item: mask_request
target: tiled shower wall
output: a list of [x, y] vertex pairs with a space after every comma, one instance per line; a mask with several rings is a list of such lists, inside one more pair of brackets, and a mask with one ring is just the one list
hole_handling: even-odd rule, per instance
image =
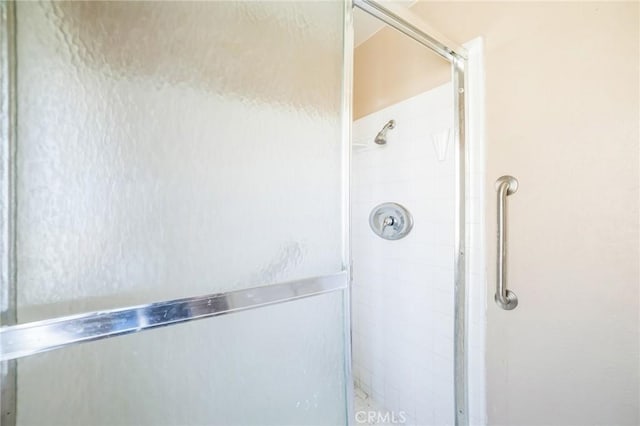
[[[411, 424], [453, 424], [453, 413], [454, 223], [455, 193], [453, 137], [447, 137], [452, 130], [453, 102], [451, 83], [439, 87], [369, 115], [356, 121], [353, 127], [353, 174], [352, 209], [354, 282], [353, 286], [354, 374], [357, 385], [382, 407], [395, 413], [404, 412]], [[368, 218], [373, 206], [390, 201], [400, 203], [410, 211], [414, 220], [414, 229], [402, 240], [389, 241], [379, 238], [369, 229]], [[383, 146], [374, 145], [373, 138], [389, 119], [396, 120], [396, 127], [388, 132], [387, 144]], [[444, 140], [439, 147], [433, 142], [438, 138]]]
[[[391, 411], [405, 411], [409, 424], [440, 425], [453, 423], [453, 225], [454, 207], [453, 142], [450, 138], [447, 146], [434, 144], [434, 139], [442, 141], [452, 126], [452, 86], [447, 84], [357, 120], [353, 126], [353, 247], [354, 269], [353, 302], [354, 378], [358, 387], [363, 390], [376, 406]], [[484, 132], [481, 106], [483, 97], [482, 88], [481, 39], [466, 43], [470, 56], [469, 91], [473, 113], [468, 116], [467, 138], [468, 168], [466, 200], [467, 316], [467, 344], [469, 405], [467, 414], [471, 425], [486, 425], [484, 354], [486, 318], [486, 287], [483, 183], [485, 179]], [[414, 217], [414, 230], [402, 241], [385, 241], [375, 236], [367, 226], [368, 213], [376, 204], [394, 200], [408, 207]], [[388, 132], [388, 145], [379, 147], [372, 142], [375, 135], [389, 119], [396, 119], [396, 128]]]
[[[430, 425], [453, 424], [454, 407], [453, 388], [454, 246], [454, 145], [452, 135], [453, 98], [451, 84], [446, 84], [357, 120], [353, 126], [353, 174], [352, 209], [354, 277], [353, 292], [353, 355], [355, 384], [380, 406], [394, 413], [404, 412], [409, 424]], [[384, 202], [399, 202], [413, 214], [415, 228], [402, 240], [388, 241], [377, 237], [369, 228], [368, 217], [373, 207]], [[396, 120], [396, 127], [388, 132], [388, 143], [383, 146], [374, 145], [373, 138], [389, 119]]]

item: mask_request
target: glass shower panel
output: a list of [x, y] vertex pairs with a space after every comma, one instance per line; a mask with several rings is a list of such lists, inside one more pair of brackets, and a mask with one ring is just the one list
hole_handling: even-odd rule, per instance
[[[17, 2], [17, 49], [16, 260], [17, 312], [21, 323], [84, 312], [242, 289], [343, 271], [342, 139], [343, 5], [337, 2]], [[345, 424], [344, 292], [337, 293], [70, 347], [18, 360], [17, 424], [101, 425], [214, 424]]]
[[16, 163], [18, 320], [22, 322], [99, 309], [240, 289], [335, 272], [342, 269], [341, 176], [341, 103], [343, 6], [335, 2], [52, 2], [19, 2], [17, 6], [18, 142]]
[[265, 308], [71, 347], [19, 360], [18, 425], [112, 426], [119, 425], [346, 425], [342, 291]]

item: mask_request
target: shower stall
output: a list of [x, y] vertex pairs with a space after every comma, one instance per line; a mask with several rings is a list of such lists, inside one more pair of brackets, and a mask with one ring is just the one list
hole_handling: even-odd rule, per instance
[[[482, 382], [480, 345], [482, 321], [477, 308], [484, 305], [483, 278], [467, 274], [467, 246], [477, 244], [481, 207], [478, 199], [469, 197], [467, 182], [477, 183], [478, 159], [477, 147], [469, 153], [466, 121], [468, 53], [432, 30], [408, 10], [362, 0], [354, 13], [355, 41], [353, 82], [352, 187], [352, 359], [355, 394], [355, 418], [358, 423], [428, 425], [483, 424]], [[469, 327], [473, 332], [473, 362], [468, 357]], [[474, 248], [472, 262], [477, 265], [481, 251]], [[467, 300], [467, 284], [473, 284], [472, 300]], [[467, 306], [472, 306], [473, 318], [467, 316]], [[471, 221], [475, 221], [473, 232], [467, 233]], [[475, 402], [469, 406], [469, 393]], [[479, 195], [475, 186], [474, 197]]]
[[[370, 0], [335, 2], [42, 2], [1, 1], [0, 21], [0, 194], [1, 198], [0, 341], [2, 384], [0, 420], [2, 425], [319, 424], [362, 424], [356, 411], [377, 399], [384, 409], [406, 411], [406, 422], [418, 422], [417, 405], [429, 405], [430, 421], [467, 425], [467, 388], [465, 272], [465, 50], [435, 33], [412, 16]], [[354, 6], [447, 61], [451, 80], [411, 106], [416, 122], [393, 106], [352, 123], [354, 71], [353, 20]], [[399, 203], [413, 219], [413, 228], [395, 242], [377, 237], [368, 226], [369, 208], [386, 201]], [[409, 355], [394, 336], [434, 349], [436, 329], [444, 358], [425, 359], [424, 352], [412, 353], [412, 362], [442, 361], [429, 377], [393, 369]], [[378, 164], [412, 158], [418, 167], [423, 154], [434, 158], [428, 168], [405, 169], [417, 186], [407, 187], [372, 171]], [[407, 309], [403, 285], [421, 286], [403, 273], [408, 264], [437, 284]], [[435, 145], [406, 145], [415, 136], [436, 137], [446, 130], [447, 145], [427, 154]], [[381, 219], [391, 230], [408, 218], [387, 215]], [[442, 190], [434, 198], [419, 200], [434, 184]], [[397, 359], [378, 340], [386, 337], [400, 355]], [[443, 268], [418, 265], [432, 254]], [[400, 397], [411, 389], [411, 409]], [[381, 308], [388, 317], [372, 315]]]

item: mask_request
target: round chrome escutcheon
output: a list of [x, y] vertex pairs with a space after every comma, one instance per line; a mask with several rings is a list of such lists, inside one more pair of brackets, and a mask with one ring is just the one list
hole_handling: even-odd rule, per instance
[[407, 209], [403, 206], [397, 203], [387, 202], [374, 207], [369, 217], [369, 223], [371, 228], [375, 234], [384, 239], [391, 240], [397, 240], [406, 236], [411, 230], [413, 226], [413, 218]]

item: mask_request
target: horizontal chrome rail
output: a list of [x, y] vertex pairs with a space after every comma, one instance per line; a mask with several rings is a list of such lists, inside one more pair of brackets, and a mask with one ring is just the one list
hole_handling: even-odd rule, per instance
[[507, 289], [506, 279], [507, 261], [507, 249], [506, 200], [507, 196], [515, 193], [518, 188], [518, 183], [517, 179], [511, 176], [502, 176], [496, 181], [497, 199], [497, 265], [495, 302], [503, 309], [508, 310], [516, 309], [518, 303], [518, 299], [515, 293]]
[[223, 293], [158, 302], [149, 304], [74, 315], [4, 327], [0, 328], [0, 362], [19, 358], [80, 343], [118, 336], [155, 328], [277, 304], [331, 292], [347, 288], [347, 272], [341, 272], [336, 274]]

